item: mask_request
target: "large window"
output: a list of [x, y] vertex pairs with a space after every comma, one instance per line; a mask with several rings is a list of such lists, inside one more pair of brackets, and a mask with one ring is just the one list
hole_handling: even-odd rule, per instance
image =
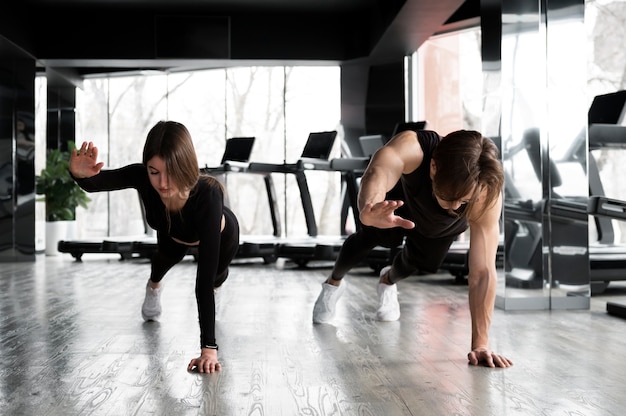
[[417, 86], [413, 103], [415, 114], [411, 115], [412, 120], [426, 120], [428, 128], [443, 135], [459, 129], [467, 129], [481, 131], [481, 118], [483, 106], [482, 93], [482, 70], [480, 40], [480, 27], [434, 37], [423, 44], [412, 59], [417, 63], [417, 69], [414, 73], [415, 79], [413, 83]]
[[[416, 62], [416, 69], [412, 72], [415, 89], [412, 99], [414, 113], [408, 116], [413, 120], [428, 120], [428, 127], [442, 134], [462, 128], [489, 132], [500, 125], [500, 120], [483, 120], [484, 107], [490, 104], [483, 84], [489, 80], [483, 77], [481, 57], [480, 28], [476, 28], [436, 36], [424, 43], [412, 58], [411, 62]], [[585, 2], [585, 26], [587, 34], [587, 45], [577, 45], [577, 50], [567, 50], [562, 53], [586, 53], [588, 68], [573, 68], [570, 72], [587, 70], [587, 95], [589, 105], [595, 96], [626, 89], [626, 51], [623, 47], [626, 41], [626, 0], [591, 0]], [[626, 200], [626, 184], [613, 179], [623, 176], [623, 167], [626, 163], [626, 149], [610, 149], [594, 150], [606, 196]], [[626, 221], [615, 221], [614, 226], [618, 242], [626, 242]], [[513, 49], [510, 45], [502, 45], [502, 54], [510, 53]], [[571, 74], [559, 69], [556, 74], [565, 77]], [[555, 117], [567, 117], [567, 112], [551, 115]], [[542, 71], [545, 65], [540, 64], [537, 69]], [[562, 132], [570, 136], [577, 133]], [[580, 28], [576, 28], [576, 33], [580, 33]], [[557, 67], [553, 61], [551, 68]], [[518, 50], [525, 45], [518, 45]]]
[[[626, 0], [595, 0], [586, 2], [585, 13], [585, 23], [587, 31], [587, 45], [586, 52], [589, 58], [587, 70], [588, 80], [588, 98], [590, 103], [596, 95], [611, 93], [626, 89], [626, 52], [623, 47], [626, 41]], [[601, 149], [593, 151], [599, 170], [604, 191], [607, 196], [618, 199], [626, 200], [626, 183], [622, 180], [614, 180], [624, 176], [624, 167], [626, 163], [626, 150], [622, 148], [613, 148], [609, 149]], [[614, 221], [614, 229], [617, 242], [626, 243], [626, 221]], [[622, 124], [626, 126], [626, 117], [622, 117]]]
[[[256, 138], [251, 160], [272, 163], [296, 163], [310, 132], [339, 130], [340, 116], [340, 71], [338, 67], [248, 67], [207, 70], [169, 74], [145, 74], [134, 76], [90, 78], [85, 81], [82, 89], [77, 91], [77, 142], [92, 140], [98, 147], [106, 168], [113, 168], [140, 161], [146, 134], [155, 122], [166, 119], [182, 122], [191, 131], [201, 167], [213, 167], [220, 163], [227, 138], [252, 136]], [[92, 201], [88, 209], [77, 212], [79, 238], [138, 235], [145, 233], [139, 200], [134, 189], [108, 193], [90, 194]], [[262, 175], [232, 173], [219, 178], [226, 184], [228, 203], [239, 217], [243, 234], [268, 235], [273, 233], [268, 200]], [[312, 193], [319, 233], [339, 235], [340, 230], [340, 175], [329, 172], [312, 172], [307, 178]], [[273, 175], [284, 235], [306, 235], [306, 228], [298, 188], [294, 179], [283, 174]], [[338, 157], [341, 138], [339, 133], [332, 157]]]

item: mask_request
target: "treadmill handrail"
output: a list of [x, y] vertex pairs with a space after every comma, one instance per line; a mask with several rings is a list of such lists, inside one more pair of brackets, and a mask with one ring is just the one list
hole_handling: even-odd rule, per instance
[[288, 164], [290, 163], [283, 163], [279, 164], [275, 163], [251, 162], [248, 167], [247, 172], [254, 173], [261, 173], [269, 176], [273, 173], [294, 174], [300, 192], [300, 196], [305, 218], [308, 234], [310, 236], [317, 236], [318, 232], [310, 192], [304, 172], [304, 166], [300, 163]]
[[610, 124], [591, 124], [589, 127], [589, 146], [590, 150], [598, 149], [607, 147], [614, 148], [622, 148], [626, 149], [626, 126]]
[[626, 220], [626, 201], [609, 198], [601, 196], [590, 196], [588, 204], [588, 211], [590, 215], [594, 215], [607, 217], [619, 220]]
[[370, 159], [369, 157], [349, 157], [347, 158], [343, 157], [341, 158], [335, 158], [330, 161], [330, 166], [331, 170], [342, 172], [346, 171], [350, 172], [363, 173], [367, 167], [369, 163]]

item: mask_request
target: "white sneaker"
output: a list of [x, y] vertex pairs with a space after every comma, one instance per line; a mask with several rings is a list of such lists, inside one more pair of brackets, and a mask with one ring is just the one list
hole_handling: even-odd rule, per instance
[[[397, 286], [396, 284], [388, 285], [380, 282], [377, 287], [379, 306], [376, 313], [376, 319], [379, 321], [395, 321], [399, 319], [400, 315], [400, 307], [397, 296], [398, 296]], [[381, 270], [380, 275], [381, 277], [387, 273], [391, 266], [387, 266]]]
[[322, 283], [322, 290], [315, 303], [313, 311], [313, 323], [327, 323], [334, 317], [337, 301], [344, 292], [346, 287], [346, 282], [342, 281], [338, 287], [327, 283], [326, 282]]
[[160, 317], [161, 313], [160, 294], [161, 296], [162, 287], [160, 287], [155, 289], [151, 288], [148, 283], [146, 289], [146, 293], [141, 312], [143, 317], [144, 321], [158, 321]]

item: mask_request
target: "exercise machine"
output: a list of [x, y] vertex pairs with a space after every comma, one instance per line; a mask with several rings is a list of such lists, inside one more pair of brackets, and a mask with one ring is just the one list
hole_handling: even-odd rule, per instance
[[[150, 258], [157, 249], [156, 237], [146, 221], [144, 207], [138, 197], [142, 214], [144, 234], [137, 236], [113, 236], [100, 239], [62, 240], [58, 242], [58, 251], [62, 253], [69, 253], [78, 261], [82, 261], [82, 256], [86, 253], [119, 254], [122, 260], [137, 258]], [[234, 137], [227, 140], [220, 164], [214, 167], [205, 166], [201, 171], [215, 176], [226, 175], [230, 173], [246, 172], [249, 160], [255, 141], [255, 137]], [[269, 241], [243, 241], [236, 257], [241, 258], [261, 257], [266, 262], [276, 261], [276, 244]], [[275, 234], [280, 234], [280, 225], [277, 214], [277, 207], [270, 207]], [[195, 248], [191, 247], [189, 254], [196, 256]]]

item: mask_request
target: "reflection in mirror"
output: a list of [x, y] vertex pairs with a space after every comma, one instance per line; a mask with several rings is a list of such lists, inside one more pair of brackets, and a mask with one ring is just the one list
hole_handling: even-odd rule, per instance
[[540, 10], [536, 2], [503, 1], [502, 6], [502, 130], [503, 162], [505, 169], [505, 198], [504, 211], [505, 247], [504, 290], [498, 293], [497, 305], [506, 309], [551, 309], [588, 307], [589, 292], [587, 203], [588, 195], [585, 152], [571, 152], [585, 143], [585, 55], [571, 49], [584, 44], [584, 31], [582, 27], [583, 1], [577, 1], [559, 10]]
[[564, 0], [557, 4], [547, 3], [546, 33], [548, 52], [547, 67], [548, 71], [547, 86], [549, 93], [546, 126], [548, 151], [543, 160], [549, 171], [559, 172], [559, 183], [551, 183], [550, 176], [544, 173], [543, 180], [548, 183], [547, 225], [550, 230], [550, 238], [544, 250], [550, 256], [549, 275], [551, 309], [588, 309], [590, 304], [588, 225], [587, 207], [589, 190], [587, 175], [587, 152], [576, 151], [581, 148], [586, 149], [587, 112], [586, 77], [587, 58], [581, 45], [586, 45], [584, 18], [584, 0]]
[[[0, 119], [0, 261], [33, 261], [35, 250], [34, 224], [35, 220], [34, 163], [34, 92], [32, 86], [28, 81], [34, 79], [35, 71], [34, 61], [30, 58], [22, 56], [23, 52], [16, 49], [7, 55], [14, 58], [0, 60], [0, 70], [16, 76], [11, 82], [5, 82], [4, 77], [0, 82], [0, 108], [9, 110], [8, 116]], [[14, 46], [0, 43], [0, 49], [11, 50]]]
[[[547, 308], [546, 280], [544, 270], [543, 241], [544, 236], [543, 219], [543, 210], [545, 202], [542, 196], [542, 165], [541, 136], [538, 128], [532, 127], [522, 132], [517, 142], [511, 134], [504, 159], [505, 173], [505, 210], [504, 217], [505, 239], [505, 274], [506, 296], [509, 308], [542, 309]], [[522, 300], [516, 303], [515, 299]]]
[[497, 298], [497, 305], [506, 309], [549, 309], [549, 292], [545, 270], [547, 259], [543, 250], [546, 231], [544, 227], [545, 185], [542, 178], [545, 135], [541, 128], [545, 115], [545, 64], [546, 58], [545, 35], [538, 3], [503, 1], [502, 6], [502, 112], [501, 130], [503, 149], [503, 163], [505, 171], [505, 198], [503, 218], [505, 243], [504, 289]]
[[15, 199], [15, 246], [20, 255], [32, 256], [35, 252], [35, 173], [35, 126], [34, 113], [27, 111], [16, 111], [15, 137], [16, 147], [15, 170], [15, 188], [16, 192]]

